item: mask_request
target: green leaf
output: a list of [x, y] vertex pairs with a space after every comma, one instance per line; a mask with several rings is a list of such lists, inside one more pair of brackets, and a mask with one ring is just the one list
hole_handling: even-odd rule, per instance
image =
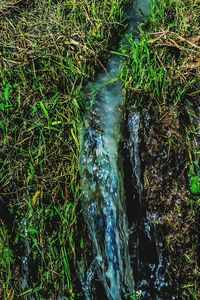
[[33, 167], [32, 163], [29, 163], [28, 176], [27, 180], [29, 184], [30, 180], [31, 182], [35, 179], [36, 175], [34, 165]]
[[5, 109], [5, 105], [2, 103], [0, 103], [0, 111], [3, 111], [3, 113]]
[[37, 108], [35, 105], [30, 105], [31, 108], [33, 113], [36, 113], [38, 109]]
[[79, 110], [79, 105], [76, 99], [74, 98], [72, 101], [75, 107], [77, 107]]
[[29, 227], [31, 228], [28, 228], [28, 232], [31, 234], [35, 234], [39, 231], [35, 228], [33, 227]]
[[199, 176], [195, 176], [191, 178], [191, 190], [192, 194], [200, 194], [200, 178]]
[[40, 102], [40, 106], [44, 114], [48, 121], [50, 119], [49, 116], [49, 114], [45, 106], [41, 100]]
[[45, 106], [41, 100], [40, 102], [40, 106], [48, 122], [49, 127], [51, 125], [51, 121], [49, 115], [49, 114]]
[[9, 95], [11, 86], [10, 83], [7, 83], [4, 90], [4, 98], [7, 103], [8, 101]]
[[59, 121], [53, 121], [52, 124], [52, 125], [56, 126], [54, 125], [59, 125], [63, 122]]

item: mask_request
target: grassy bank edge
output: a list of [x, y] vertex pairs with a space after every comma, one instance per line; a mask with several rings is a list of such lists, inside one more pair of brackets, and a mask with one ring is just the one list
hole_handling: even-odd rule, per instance
[[[190, 200], [187, 207], [191, 209], [194, 220], [197, 226], [200, 211], [199, 200], [200, 189], [199, 146], [197, 142], [197, 137], [199, 137], [199, 123], [195, 121], [198, 117], [198, 107], [200, 100], [199, 92], [200, 88], [199, 72], [199, 62], [200, 52], [199, 33], [200, 1], [189, 1], [177, 0], [164, 1], [152, 0], [150, 16], [148, 22], [139, 27], [139, 42], [133, 39], [129, 36], [129, 44], [121, 49], [121, 54], [124, 55], [126, 61], [121, 73], [121, 77], [123, 82], [126, 104], [129, 109], [142, 108], [157, 110], [161, 112], [168, 108], [173, 115], [174, 113], [181, 122], [180, 125], [184, 137], [187, 150], [187, 160], [184, 166], [187, 170], [187, 174], [188, 180], [187, 187], [190, 192]], [[198, 299], [200, 291], [197, 274], [194, 282], [184, 282], [180, 289], [187, 293], [188, 299]], [[198, 262], [198, 245], [194, 244], [191, 247], [195, 256], [189, 258]], [[169, 146], [174, 143], [172, 136], [168, 141]]]

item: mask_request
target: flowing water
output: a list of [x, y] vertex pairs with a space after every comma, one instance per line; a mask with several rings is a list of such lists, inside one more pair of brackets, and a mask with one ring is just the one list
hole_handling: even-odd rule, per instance
[[[122, 62], [120, 58], [113, 56], [110, 60], [107, 67], [108, 73], [103, 73], [99, 74], [95, 82], [90, 84], [87, 88], [88, 91], [87, 96], [91, 104], [91, 109], [85, 119], [85, 129], [83, 133], [81, 145], [80, 168], [84, 198], [83, 203], [83, 208], [86, 222], [88, 226], [90, 237], [94, 246], [96, 258], [96, 265], [98, 276], [103, 282], [108, 298], [117, 300], [121, 299], [121, 295], [129, 294], [134, 292], [134, 280], [130, 260], [129, 249], [128, 245], [129, 239], [129, 232], [125, 206], [125, 196], [122, 173], [119, 167], [119, 160], [120, 160], [118, 148], [121, 135], [120, 127], [121, 111], [121, 105], [123, 101], [121, 83], [118, 79]], [[130, 30], [133, 30], [143, 15], [141, 11], [144, 6], [145, 8], [144, 14], [149, 4], [141, 1], [135, 3], [133, 10], [128, 10], [131, 12], [128, 16], [130, 23]], [[86, 294], [86, 298], [91, 298], [90, 288], [87, 281]]]
[[[168, 273], [168, 264], [164, 254], [164, 245], [159, 216], [146, 210], [140, 158], [140, 149], [139, 133], [141, 125], [141, 113], [136, 110], [127, 112], [126, 124], [122, 124], [124, 109], [121, 83], [118, 77], [123, 61], [118, 57], [112, 56], [108, 64], [107, 71], [98, 75], [95, 81], [87, 86], [85, 96], [90, 107], [85, 117], [85, 125], [82, 136], [80, 162], [81, 183], [83, 192], [83, 209], [85, 220], [88, 226], [90, 238], [93, 244], [95, 258], [83, 284], [86, 299], [93, 299], [91, 288], [91, 283], [95, 273], [102, 282], [109, 300], [131, 299], [139, 295], [143, 299], [166, 299], [169, 286]], [[132, 9], [128, 11], [127, 18], [130, 23], [128, 33], [133, 35], [137, 38], [135, 31], [139, 22], [147, 16], [149, 9], [149, 1], [135, 1]], [[126, 147], [124, 151], [120, 150], [122, 140], [125, 140]], [[148, 114], [144, 121], [148, 127]], [[126, 127], [127, 134], [123, 133], [123, 125]], [[125, 37], [121, 43], [127, 43]]]
[[[83, 137], [81, 155], [81, 172], [84, 197], [83, 204], [83, 208], [91, 239], [95, 248], [97, 272], [99, 276], [103, 281], [109, 299], [121, 299], [121, 293], [133, 292], [134, 288], [134, 282], [130, 262], [128, 246], [128, 224], [125, 209], [125, 197], [121, 172], [118, 167], [119, 155], [118, 146], [120, 139], [120, 116], [121, 114], [119, 105], [122, 99], [121, 88], [121, 83], [118, 81], [113, 82], [107, 75], [102, 74], [97, 77], [97, 80], [94, 84], [97, 103], [93, 108], [91, 113], [87, 117]], [[119, 70], [120, 62], [118, 58], [113, 58], [109, 65], [108, 70], [111, 76], [115, 75]]]

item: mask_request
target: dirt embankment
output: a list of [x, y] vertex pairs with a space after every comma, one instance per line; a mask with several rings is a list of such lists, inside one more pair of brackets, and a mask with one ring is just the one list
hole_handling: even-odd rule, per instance
[[145, 199], [148, 212], [159, 214], [156, 222], [161, 225], [165, 239], [165, 248], [170, 264], [169, 271], [174, 290], [172, 294], [178, 292], [180, 298], [186, 299], [186, 292], [194, 290], [200, 298], [200, 291], [198, 285], [198, 275], [199, 271], [198, 260], [198, 224], [197, 215], [191, 205], [191, 197], [189, 187], [189, 182], [187, 173], [188, 161], [188, 148], [186, 142], [184, 129], [182, 125], [186, 125], [188, 120], [182, 116], [178, 116], [177, 112], [172, 110], [168, 107], [161, 107], [155, 106], [153, 109], [144, 111], [143, 125], [141, 128], [141, 154], [144, 176]]

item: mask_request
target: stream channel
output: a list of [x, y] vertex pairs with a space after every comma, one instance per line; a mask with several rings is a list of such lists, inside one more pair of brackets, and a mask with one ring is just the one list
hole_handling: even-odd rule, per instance
[[[104, 71], [97, 76], [96, 80], [87, 86], [85, 92], [85, 98], [90, 107], [85, 116], [81, 142], [80, 166], [81, 182], [83, 194], [83, 213], [88, 229], [94, 252], [94, 260], [82, 283], [86, 300], [95, 299], [92, 288], [92, 281], [95, 276], [101, 281], [105, 291], [107, 299], [111, 300], [132, 299], [165, 299], [169, 288], [169, 280], [167, 274], [168, 263], [164, 255], [164, 248], [161, 229], [156, 224], [157, 216], [146, 211], [144, 198], [142, 172], [140, 158], [139, 131], [141, 119], [141, 113], [137, 110], [126, 112], [122, 91], [122, 84], [119, 77], [123, 59], [118, 55], [112, 55], [107, 66], [108, 73]], [[144, 21], [148, 16], [151, 1], [144, 1], [138, 0], [128, 9], [127, 16], [129, 24], [129, 29], [121, 43], [128, 43], [127, 34], [131, 34], [137, 39], [136, 29], [139, 23]], [[126, 125], [123, 121], [126, 113]], [[101, 295], [98, 299], [103, 299]]]

